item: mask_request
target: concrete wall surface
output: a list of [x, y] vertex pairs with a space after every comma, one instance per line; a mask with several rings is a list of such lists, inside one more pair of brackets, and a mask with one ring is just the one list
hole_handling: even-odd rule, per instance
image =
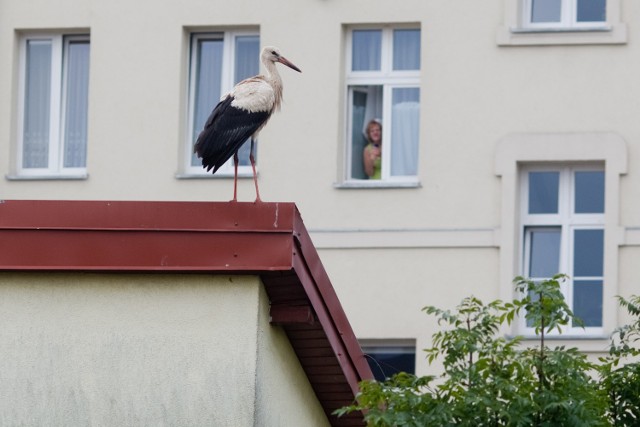
[[255, 277], [187, 275], [38, 274], [2, 273], [0, 280], [0, 425], [77, 426], [85, 425], [104, 426], [236, 426], [327, 425], [327, 421], [300, 367], [288, 341], [278, 329], [268, 324], [268, 302], [260, 281]]

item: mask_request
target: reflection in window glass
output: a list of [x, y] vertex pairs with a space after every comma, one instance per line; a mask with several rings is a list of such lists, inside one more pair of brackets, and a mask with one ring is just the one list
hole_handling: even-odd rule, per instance
[[382, 32], [379, 30], [354, 30], [352, 33], [352, 71], [372, 71], [381, 69], [381, 52]]
[[529, 208], [528, 212], [531, 214], [550, 214], [558, 212], [558, 200], [559, 178], [559, 172], [530, 172], [528, 175], [529, 179], [528, 204]]
[[392, 151], [391, 156], [391, 175], [396, 176], [417, 175], [419, 135], [419, 88], [394, 88], [392, 92], [392, 119], [391, 138], [393, 142], [391, 147]]
[[606, 0], [577, 0], [577, 22], [602, 22], [606, 21]]
[[393, 70], [420, 70], [420, 30], [416, 29], [399, 29], [394, 31], [393, 40]]
[[[598, 327], [602, 326], [603, 285], [601, 280], [575, 280], [573, 292], [573, 311], [575, 315], [583, 321], [585, 327]], [[572, 326], [580, 326], [575, 324]]]
[[550, 278], [559, 272], [560, 248], [561, 231], [559, 227], [551, 228], [529, 228], [527, 231], [528, 235], [529, 253], [529, 276], [537, 278]]
[[401, 372], [406, 372], [411, 374], [415, 374], [415, 347], [403, 346], [363, 346], [363, 351], [376, 380], [381, 381], [391, 377], [394, 374]]
[[604, 213], [605, 176], [603, 171], [577, 171], [575, 174], [575, 213]]
[[537, 23], [556, 22], [561, 22], [561, 0], [531, 0], [531, 22]]
[[574, 256], [573, 275], [576, 277], [603, 276], [603, 270], [604, 230], [600, 229], [580, 229], [574, 231]]

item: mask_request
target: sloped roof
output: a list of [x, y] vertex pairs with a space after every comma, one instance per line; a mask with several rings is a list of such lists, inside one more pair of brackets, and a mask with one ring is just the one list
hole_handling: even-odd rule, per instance
[[356, 413], [339, 418], [330, 414], [336, 409], [352, 403], [360, 381], [373, 376], [295, 204], [291, 203], [90, 201], [52, 201], [0, 200], [0, 241], [12, 243], [0, 245], [0, 271], [83, 271], [120, 272], [204, 272], [228, 274], [255, 274], [260, 276], [270, 299], [271, 323], [280, 326], [285, 330], [307, 376], [332, 425], [339, 426], [363, 425], [362, 414]]

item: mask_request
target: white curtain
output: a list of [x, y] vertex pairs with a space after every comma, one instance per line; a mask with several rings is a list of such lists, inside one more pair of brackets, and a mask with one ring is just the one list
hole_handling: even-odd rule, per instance
[[67, 49], [67, 71], [64, 139], [64, 167], [86, 167], [87, 128], [88, 104], [89, 70], [89, 41], [70, 42]]
[[393, 70], [420, 70], [420, 29], [400, 29], [398, 30], [394, 30], [393, 41]]
[[379, 30], [354, 30], [352, 33], [352, 71], [365, 71], [380, 70], [381, 66], [381, 52], [382, 32]]
[[23, 134], [23, 156], [22, 167], [27, 168], [48, 168], [49, 146], [51, 79], [52, 41], [33, 41], [27, 41], [26, 53], [24, 121]]
[[391, 137], [392, 141], [391, 150], [391, 176], [412, 176], [417, 175], [419, 135], [419, 113], [420, 109], [418, 96], [419, 92], [418, 88], [398, 88], [393, 89], [392, 104]]
[[[194, 99], [193, 142], [194, 144], [207, 119], [213, 108], [218, 102], [222, 94], [221, 89], [223, 46], [223, 41], [221, 37], [218, 39], [195, 39], [196, 47], [196, 57], [192, 62], [192, 66], [196, 66], [195, 80]], [[194, 166], [200, 165], [200, 161], [195, 154], [193, 154], [191, 164]]]

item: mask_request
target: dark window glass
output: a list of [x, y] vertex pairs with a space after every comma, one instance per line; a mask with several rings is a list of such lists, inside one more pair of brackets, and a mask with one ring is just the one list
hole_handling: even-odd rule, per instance
[[605, 178], [603, 171], [579, 171], [575, 173], [575, 213], [604, 213]]
[[559, 172], [529, 172], [529, 192], [528, 190], [529, 199], [528, 212], [531, 214], [553, 214], [558, 213]]
[[[585, 327], [598, 327], [602, 326], [603, 285], [601, 280], [575, 280], [573, 291], [573, 310], [575, 315], [583, 321]], [[575, 324], [573, 326], [579, 326]]]
[[376, 380], [381, 381], [391, 377], [394, 374], [401, 372], [406, 372], [411, 374], [415, 373], [415, 347], [384, 347], [364, 347], [363, 351]]
[[575, 230], [574, 235], [574, 252], [573, 273], [574, 277], [598, 277], [603, 276], [603, 254], [604, 230], [599, 229], [593, 230]]
[[602, 22], [606, 21], [606, 0], [577, 0], [577, 22]]
[[559, 227], [555, 228], [535, 228], [529, 229], [529, 276], [537, 278], [549, 278], [560, 272], [559, 271], [561, 232]]

